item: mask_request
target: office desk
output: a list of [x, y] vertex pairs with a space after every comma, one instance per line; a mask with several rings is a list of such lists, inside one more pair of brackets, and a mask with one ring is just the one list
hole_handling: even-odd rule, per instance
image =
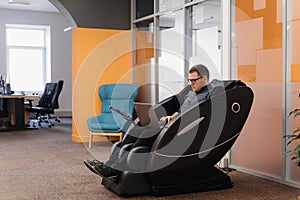
[[25, 114], [24, 103], [24, 99], [31, 98], [36, 98], [39, 96], [16, 95], [0, 95], [0, 99], [4, 100], [3, 101], [2, 107], [3, 105], [3, 112], [7, 112], [7, 117], [12, 121], [11, 117], [12, 117], [11, 113], [15, 113], [14, 120], [15, 120], [15, 124], [13, 125], [11, 125], [10, 129], [15, 130], [19, 130], [28, 129], [28, 128], [25, 124]]

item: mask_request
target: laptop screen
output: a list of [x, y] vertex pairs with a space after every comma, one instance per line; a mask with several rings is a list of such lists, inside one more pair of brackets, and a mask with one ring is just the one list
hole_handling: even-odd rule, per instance
[[137, 116], [139, 117], [140, 123], [142, 126], [146, 126], [146, 125], [150, 124], [151, 121], [150, 112], [149, 112], [151, 108], [153, 111], [152, 105], [149, 103], [134, 102], [134, 106]]
[[139, 117], [140, 123], [142, 126], [146, 126], [160, 129], [164, 127], [165, 123], [160, 121], [159, 120], [151, 104], [149, 103], [134, 102], [134, 106], [137, 116]]

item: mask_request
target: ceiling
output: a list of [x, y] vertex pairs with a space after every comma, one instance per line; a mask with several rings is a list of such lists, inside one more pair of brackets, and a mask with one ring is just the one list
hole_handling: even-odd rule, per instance
[[0, 9], [9, 9], [20, 10], [35, 11], [52, 12], [59, 12], [57, 8], [51, 3], [47, 0], [30, 0], [30, 5], [14, 4], [9, 4], [8, 1], [10, 0], [0, 0]]

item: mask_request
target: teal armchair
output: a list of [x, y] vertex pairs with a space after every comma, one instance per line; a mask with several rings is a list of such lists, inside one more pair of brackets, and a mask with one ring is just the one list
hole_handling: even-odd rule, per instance
[[87, 119], [87, 125], [89, 129], [90, 133], [89, 144], [90, 149], [92, 144], [93, 136], [118, 136], [121, 142], [123, 134], [126, 130], [126, 124], [129, 122], [118, 113], [113, 111], [108, 107], [112, 106], [120, 110], [125, 113], [131, 118], [133, 117], [133, 113], [134, 109], [133, 104], [137, 96], [138, 92], [138, 86], [135, 84], [106, 84], [99, 87], [99, 96], [102, 102], [102, 110], [101, 115], [93, 116]]

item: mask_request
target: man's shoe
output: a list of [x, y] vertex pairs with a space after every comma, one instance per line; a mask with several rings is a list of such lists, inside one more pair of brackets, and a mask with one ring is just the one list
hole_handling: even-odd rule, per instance
[[109, 177], [111, 178], [119, 176], [121, 173], [121, 171], [115, 169], [109, 166], [105, 165], [104, 165], [100, 167], [97, 166], [95, 170], [97, 170], [100, 175], [105, 177]]
[[101, 162], [97, 160], [89, 161], [91, 160], [84, 160], [84, 163], [89, 170], [98, 175], [100, 175], [98, 171], [97, 169], [96, 171], [96, 166], [99, 167], [103, 166], [104, 164]]

